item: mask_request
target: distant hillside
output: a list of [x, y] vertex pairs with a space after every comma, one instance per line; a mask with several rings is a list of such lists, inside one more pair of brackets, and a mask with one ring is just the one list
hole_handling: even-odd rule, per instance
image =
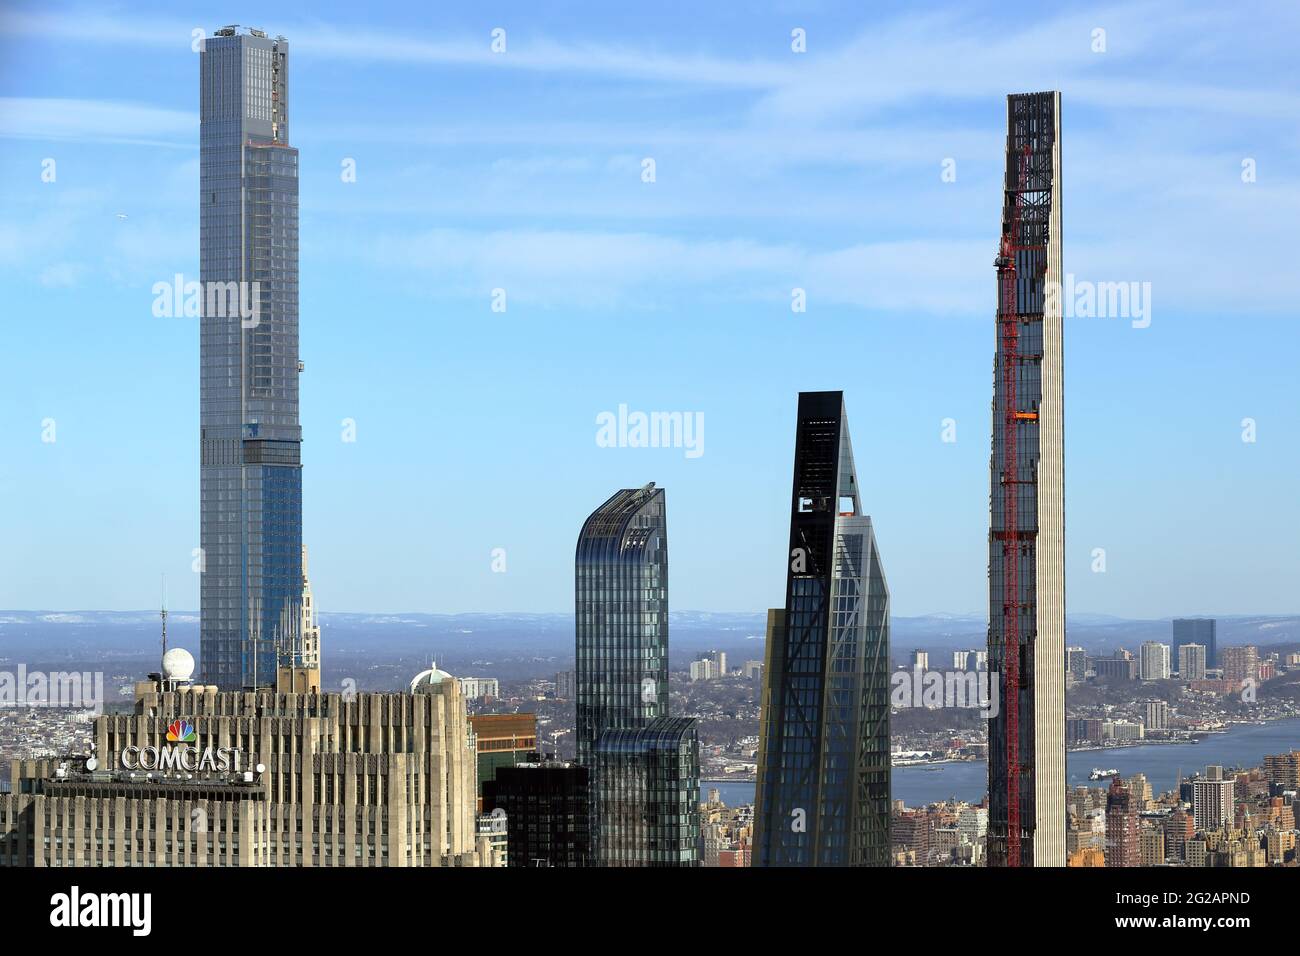
[[[366, 655], [454, 658], [475, 662], [504, 657], [518, 660], [571, 661], [573, 652], [573, 617], [568, 614], [321, 613], [320, 617], [326, 653], [364, 659]], [[160, 637], [157, 611], [0, 611], [0, 658], [55, 660], [151, 655]], [[680, 611], [669, 614], [673, 666], [679, 667], [704, 649], [726, 650], [734, 662], [762, 658], [766, 612], [716, 612]], [[916, 648], [937, 652], [984, 646], [988, 626], [982, 616], [938, 613], [915, 617], [893, 617], [890, 649], [899, 658]], [[1099, 655], [1124, 646], [1135, 651], [1144, 640], [1170, 641], [1171, 620], [1132, 620], [1086, 613], [1067, 617], [1067, 642]], [[1219, 646], [1255, 643], [1273, 649], [1300, 649], [1300, 615], [1283, 616], [1227, 616], [1218, 618]], [[169, 643], [198, 651], [198, 614], [191, 611], [172, 611], [168, 619]]]

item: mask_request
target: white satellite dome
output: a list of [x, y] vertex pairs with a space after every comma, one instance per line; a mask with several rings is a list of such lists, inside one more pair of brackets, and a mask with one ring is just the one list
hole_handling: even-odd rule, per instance
[[195, 669], [195, 661], [191, 653], [180, 647], [168, 650], [164, 655], [162, 661], [163, 676], [167, 679], [178, 681], [189, 681]]
[[436, 687], [446, 680], [453, 680], [452, 676], [446, 672], [437, 668], [436, 664], [416, 675], [410, 683], [410, 693], [417, 693], [423, 690]]

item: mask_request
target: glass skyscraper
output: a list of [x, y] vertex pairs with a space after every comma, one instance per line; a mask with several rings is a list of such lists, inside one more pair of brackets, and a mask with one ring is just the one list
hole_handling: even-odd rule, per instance
[[890, 865], [889, 596], [870, 518], [862, 513], [850, 438], [841, 391], [799, 394], [785, 608], [769, 611], [755, 815], [755, 866], [886, 866]]
[[697, 734], [694, 719], [668, 717], [668, 574], [665, 494], [651, 483], [642, 488], [619, 490], [587, 519], [580, 534], [575, 556], [576, 762], [590, 769], [592, 861], [605, 866], [691, 866], [699, 864], [699, 767]]
[[[1205, 666], [1209, 668], [1217, 667], [1216, 636], [1216, 619], [1174, 619], [1172, 623], [1172, 639], [1171, 662], [1173, 667], [1180, 667], [1179, 649], [1186, 644], [1199, 644], [1206, 647]], [[1180, 675], [1186, 679], [1186, 675]]]
[[302, 532], [298, 332], [298, 152], [288, 144], [288, 45], [284, 38], [226, 27], [204, 40], [201, 57], [200, 194], [200, 281], [205, 295], [200, 330], [201, 572], [201, 658], [203, 681], [227, 690], [273, 684], [278, 663], [297, 663], [301, 656]]
[[577, 543], [575, 565], [576, 687], [576, 748], [578, 764], [591, 767], [596, 741], [605, 730], [636, 730], [668, 712], [668, 572], [665, 493], [651, 483], [643, 488], [620, 490], [587, 518]]
[[639, 730], [608, 730], [597, 739], [592, 793], [597, 831], [595, 835], [596, 863], [604, 867], [698, 866], [700, 848], [698, 743], [696, 721], [692, 718], [658, 717]]

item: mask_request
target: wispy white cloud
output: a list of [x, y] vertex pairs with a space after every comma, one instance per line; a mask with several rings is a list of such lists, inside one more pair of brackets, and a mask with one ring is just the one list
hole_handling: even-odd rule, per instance
[[[1289, 54], [1288, 39], [1300, 25], [1300, 15], [1292, 3], [1267, 3], [1244, 24], [1238, 14], [1215, 5], [1153, 0], [1135, 5], [1118, 4], [1081, 13], [1071, 11], [1028, 23], [1008, 23], [1008, 18], [946, 12], [884, 16], [843, 41], [820, 37], [809, 54], [742, 58], [705, 52], [680, 53], [622, 42], [580, 40], [566, 43], [543, 35], [507, 35], [507, 52], [492, 53], [490, 36], [430, 37], [314, 22], [279, 25], [297, 55], [354, 61], [602, 76], [692, 87], [753, 91], [756, 111], [808, 123], [846, 112], [880, 108], [931, 97], [963, 101], [981, 100], [1017, 89], [1065, 88], [1073, 101], [1095, 105], [1278, 117], [1294, 115], [1300, 96], [1296, 83], [1257, 72], [1261, 47], [1273, 41], [1280, 66]], [[113, 45], [189, 48], [194, 30], [213, 27], [186, 21], [114, 17], [91, 11], [75, 16], [15, 10], [0, 15], [0, 32], [11, 35]], [[1217, 85], [1202, 81], [1197, 51], [1228, 24], [1251, 27], [1258, 41], [1250, 55], [1242, 50], [1237, 84]], [[1170, 49], [1186, 51], [1183, 60], [1158, 73], [1152, 70], [1153, 59], [1167, 60]], [[1094, 29], [1106, 30], [1106, 52], [1093, 51]]]
[[92, 99], [0, 97], [0, 136], [26, 139], [99, 141], [197, 149], [198, 117], [196, 113], [136, 103]]
[[432, 297], [487, 297], [493, 288], [504, 288], [511, 302], [546, 308], [674, 308], [686, 301], [722, 301], [760, 303], [786, 313], [795, 287], [806, 290], [810, 309], [833, 306], [881, 311], [909, 309], [934, 314], [966, 313], [987, 289], [987, 243], [934, 240], [865, 243], [821, 252], [791, 243], [773, 243], [742, 239], [692, 239], [648, 233], [536, 230], [479, 232], [441, 229], [414, 235], [389, 235], [368, 246], [365, 258], [395, 281]]
[[[985, 318], [994, 305], [990, 242], [983, 239], [919, 238], [822, 246], [743, 239], [698, 239], [642, 232], [539, 230], [484, 231], [443, 229], [420, 233], [383, 235], [360, 252], [352, 245], [316, 246], [327, 261], [362, 261], [382, 279], [410, 294], [435, 299], [487, 299], [492, 288], [505, 288], [510, 302], [546, 309], [688, 310], [708, 302], [747, 303], [776, 312], [788, 312], [793, 288], [806, 289], [809, 311], [829, 307], [879, 314]], [[1269, 284], [1241, 284], [1242, 274], [1264, 274], [1287, 267], [1286, 246], [1264, 256], [1257, 247], [1227, 250], [1212, 242], [1180, 243], [1178, 221], [1118, 236], [1071, 242], [1066, 269], [1084, 282], [1150, 282], [1157, 321], [1166, 322], [1181, 312], [1203, 312], [1218, 301], [1262, 315], [1291, 316], [1294, 307]]]
[[[512, 70], [620, 76], [630, 78], [744, 89], [768, 89], [792, 78], [796, 70], [792, 64], [769, 60], [740, 61], [702, 54], [682, 55], [638, 48], [632, 45], [596, 42], [566, 44], [544, 37], [507, 36], [506, 53], [493, 53], [490, 34], [437, 39], [315, 22], [280, 26], [278, 31], [286, 35], [295, 54], [326, 57], [335, 60], [422, 64], [433, 66], [474, 66]], [[211, 35], [214, 27], [173, 19], [168, 20], [114, 17], [92, 12], [76, 16], [13, 10], [0, 14], [0, 34], [112, 45], [190, 48], [193, 30], [200, 29]]]
[[[652, 303], [680, 296], [781, 300], [794, 284], [808, 288], [812, 301], [853, 308], [965, 313], [989, 297], [987, 233], [996, 225], [994, 190], [1001, 150], [1000, 101], [1008, 89], [1065, 89], [1068, 268], [1094, 278], [1153, 280], [1161, 302], [1204, 306], [1217, 300], [1278, 311], [1277, 295], [1260, 284], [1238, 289], [1240, 274], [1285, 274], [1300, 191], [1295, 171], [1277, 162], [1277, 146], [1297, 138], [1267, 121], [1300, 113], [1295, 76], [1261, 71], [1298, 15], [1273, 5], [1247, 26], [1261, 40], [1247, 49], [1212, 39], [1231, 15], [1215, 7], [1157, 1], [1013, 24], [974, 14], [895, 16], [844, 38], [815, 35], [813, 53], [757, 59], [673, 52], [633, 43], [564, 42], [511, 33], [508, 54], [491, 54], [487, 37], [437, 38], [308, 23], [280, 24], [298, 56], [381, 63], [531, 71], [643, 80], [650, 87], [739, 91], [714, 112], [648, 120], [527, 116], [519, 121], [443, 122], [437, 110], [295, 128], [299, 141], [315, 148], [377, 142], [422, 146], [416, 166], [385, 167], [363, 157], [360, 186], [325, 188], [303, 188], [303, 214], [380, 231], [369, 263], [397, 280], [465, 296], [506, 284], [515, 299], [553, 306]], [[12, 97], [0, 101], [0, 136], [196, 145], [197, 114], [125, 101]], [[0, 32], [34, 38], [187, 51], [194, 26], [185, 22], [11, 12], [0, 16]], [[192, 162], [163, 184], [175, 195], [176, 227], [160, 212], [117, 231], [99, 251], [120, 260], [123, 274], [168, 267], [150, 247], [194, 248], [191, 201], [197, 169]], [[1243, 156], [1275, 150], [1259, 184], [1242, 185], [1228, 137], [1203, 135], [1224, 117], [1239, 127]], [[0, 260], [33, 262], [22, 228], [0, 226]], [[505, 223], [509, 229], [402, 230], [413, 218]], [[784, 219], [797, 239], [748, 238], [746, 224]], [[961, 183], [937, 189], [940, 160], [958, 157]], [[645, 154], [659, 161], [660, 182], [643, 188], [636, 175]], [[53, 242], [40, 244], [42, 270], [72, 258]], [[801, 165], [833, 171], [839, 178], [781, 175]], [[836, 223], [836, 234], [809, 240], [808, 223]], [[535, 222], [594, 222], [595, 228], [537, 228]], [[1091, 30], [1107, 30], [1107, 52], [1093, 53]], [[705, 220], [718, 239], [689, 235]], [[986, 103], [986, 113], [952, 106]], [[1225, 234], [1243, 238], [1224, 250]]]
[[[1178, 55], [1224, 29], [1233, 16], [1217, 7], [1156, 1], [1131, 5], [1115, 5], [1080, 13], [1071, 11], [1024, 23], [1009, 23], [1007, 17], [979, 17], [950, 10], [889, 19], [817, 57], [800, 58], [803, 69], [766, 91], [755, 109], [757, 114], [798, 122], [813, 123], [927, 99], [954, 102], [998, 100], [1008, 92], [1037, 89], [1063, 89], [1069, 103], [1114, 108], [1273, 117], [1293, 116], [1300, 105], [1300, 87], [1258, 67], [1272, 34], [1262, 28], [1265, 23], [1300, 25], [1295, 8], [1279, 5], [1253, 22], [1260, 43], [1240, 52], [1240, 71], [1215, 71], [1220, 85], [1207, 82], [1199, 60]], [[1104, 50], [1094, 49], [1094, 30], [1104, 30]], [[1282, 63], [1288, 55], [1279, 44], [1275, 54]]]

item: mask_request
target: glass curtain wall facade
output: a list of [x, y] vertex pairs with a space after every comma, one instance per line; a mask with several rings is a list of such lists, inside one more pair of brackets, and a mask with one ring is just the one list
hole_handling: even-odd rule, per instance
[[302, 506], [299, 410], [298, 299], [298, 151], [287, 144], [287, 40], [227, 27], [205, 39], [201, 55], [200, 196], [200, 281], [205, 294], [200, 329], [201, 679], [226, 691], [274, 684], [277, 664], [302, 664]]
[[586, 520], [578, 540], [575, 563], [576, 737], [577, 763], [590, 769], [591, 860], [599, 866], [689, 866], [699, 864], [699, 766], [697, 733], [693, 719], [668, 717], [668, 572], [665, 493], [651, 482], [641, 489], [624, 489], [614, 494]]
[[762, 719], [755, 815], [755, 861], [758, 866], [887, 866], [890, 862], [889, 595], [870, 518], [862, 513], [850, 437], [841, 392], [812, 392], [799, 394], [785, 608], [770, 612], [762, 700]]
[[1205, 668], [1218, 667], [1216, 649], [1216, 619], [1174, 619], [1172, 623], [1172, 641], [1171, 662], [1175, 667], [1180, 666], [1179, 652], [1181, 647], [1188, 644], [1197, 644], [1205, 646]]
[[589, 772], [584, 766], [538, 761], [497, 769], [495, 778], [482, 783], [484, 812], [503, 811], [507, 830], [507, 865], [511, 867], [583, 867], [589, 864]]
[[698, 738], [695, 719], [660, 717], [638, 730], [614, 730], [603, 733], [597, 741], [593, 782], [593, 800], [598, 830], [596, 834], [596, 863], [601, 866], [628, 867], [699, 866], [700, 853]]
[[651, 483], [640, 489], [620, 489], [585, 521], [576, 548], [575, 573], [576, 681], [576, 748], [578, 764], [591, 768], [597, 738], [606, 730], [635, 730], [668, 713], [668, 570], [665, 493]]
[[1001, 243], [995, 265], [998, 270], [997, 347], [995, 354], [990, 498], [988, 659], [1001, 705], [989, 722], [989, 793], [988, 866], [1065, 866], [1065, 638], [1062, 351], [1060, 160], [1060, 96], [1058, 92], [1009, 95]]

